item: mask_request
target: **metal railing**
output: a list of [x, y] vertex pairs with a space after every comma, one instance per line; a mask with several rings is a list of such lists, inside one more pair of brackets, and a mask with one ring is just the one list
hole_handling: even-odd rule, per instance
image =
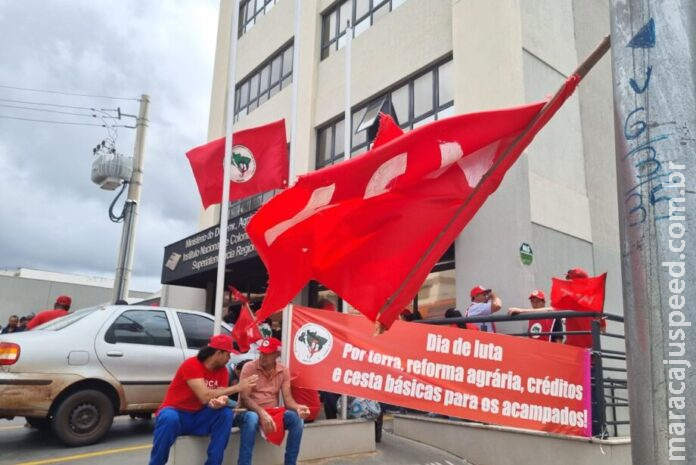
[[620, 324], [622, 330], [624, 321], [622, 316], [604, 313], [573, 311], [555, 311], [526, 313], [512, 316], [506, 314], [471, 317], [433, 319], [416, 321], [420, 323], [442, 325], [473, 323], [492, 323], [515, 322], [543, 319], [557, 319], [592, 318], [590, 329], [583, 331], [520, 332], [503, 334], [526, 337], [539, 336], [565, 337], [572, 335], [590, 335], [592, 339], [591, 358], [592, 432], [595, 437], [622, 436], [629, 436], [628, 397], [625, 339], [623, 333], [602, 331], [601, 319], [608, 321], [607, 327], [613, 327], [613, 323]]

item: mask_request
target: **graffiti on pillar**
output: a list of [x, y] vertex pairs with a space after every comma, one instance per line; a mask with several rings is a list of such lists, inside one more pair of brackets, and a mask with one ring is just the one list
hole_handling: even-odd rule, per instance
[[[625, 118], [622, 130], [628, 152], [622, 157], [622, 162], [631, 164], [633, 176], [632, 186], [622, 194], [625, 208], [628, 214], [629, 226], [634, 227], [645, 223], [651, 215], [655, 222], [669, 218], [669, 209], [668, 202], [671, 197], [662, 186], [662, 182], [667, 180], [668, 173], [663, 166], [665, 160], [660, 155], [661, 142], [668, 140], [674, 134], [669, 132], [659, 133], [665, 128], [673, 127], [674, 122], [661, 123], [651, 120], [648, 110], [638, 102], [647, 101], [646, 92], [650, 89], [653, 73], [653, 67], [650, 63], [638, 64], [634, 55], [643, 56], [649, 62], [649, 54], [634, 54], [633, 74], [628, 83], [634, 94], [636, 106]], [[627, 47], [633, 49], [645, 49], [654, 48], [656, 44], [655, 25], [652, 17], [628, 42]], [[644, 136], [647, 130], [647, 142]]]

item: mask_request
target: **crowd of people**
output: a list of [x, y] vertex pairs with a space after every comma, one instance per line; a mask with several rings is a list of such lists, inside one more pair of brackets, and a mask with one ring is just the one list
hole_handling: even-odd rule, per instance
[[0, 334], [8, 334], [30, 330], [40, 325], [68, 314], [72, 303], [72, 297], [65, 295], [61, 295], [57, 297], [53, 308], [41, 311], [37, 314], [32, 313], [26, 316], [11, 315], [8, 319], [7, 323], [4, 327], [0, 326]]

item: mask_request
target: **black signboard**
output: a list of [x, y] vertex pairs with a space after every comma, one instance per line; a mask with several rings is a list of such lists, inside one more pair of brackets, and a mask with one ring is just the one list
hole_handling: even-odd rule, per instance
[[[175, 243], [166, 246], [164, 252], [164, 261], [162, 271], [162, 284], [181, 284], [186, 285], [187, 278], [217, 269], [220, 227], [216, 226], [201, 231]], [[254, 212], [249, 212], [228, 221], [227, 231], [227, 244], [226, 265], [233, 264], [252, 257], [257, 257], [257, 253], [246, 232], [245, 228]]]

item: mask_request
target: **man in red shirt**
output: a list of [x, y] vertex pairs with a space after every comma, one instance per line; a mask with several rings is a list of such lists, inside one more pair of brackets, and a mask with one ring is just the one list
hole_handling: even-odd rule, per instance
[[[251, 465], [256, 433], [259, 429], [270, 439], [273, 435], [280, 442], [284, 433], [283, 429], [288, 431], [285, 453], [284, 465], [295, 465], [298, 457], [303, 429], [303, 420], [310, 414], [310, 410], [306, 405], [298, 404], [292, 396], [289, 369], [277, 361], [280, 355], [281, 343], [278, 339], [272, 337], [261, 340], [258, 350], [260, 354], [259, 359], [245, 364], [239, 377], [242, 381], [250, 377], [255, 377], [259, 380], [253, 388], [240, 394], [242, 406], [249, 410], [237, 416], [236, 424], [240, 427], [240, 445], [238, 465]], [[285, 406], [284, 411], [278, 409], [280, 393], [282, 393]]]
[[35, 317], [31, 319], [27, 325], [27, 330], [30, 330], [40, 325], [60, 317], [67, 315], [71, 306], [71, 297], [66, 295], [61, 295], [55, 300], [54, 309], [41, 311]]
[[228, 407], [228, 396], [237, 392], [244, 392], [256, 385], [257, 376], [247, 377], [234, 386], [228, 387], [229, 374], [226, 367], [233, 349], [233, 341], [229, 335], [216, 335], [211, 337], [208, 345], [199, 351], [197, 355], [184, 361], [177, 371], [158, 411], [154, 433], [153, 445], [149, 465], [163, 465], [167, 462], [170, 448], [179, 435], [211, 435], [205, 465], [220, 465], [229, 439], [234, 414]]

